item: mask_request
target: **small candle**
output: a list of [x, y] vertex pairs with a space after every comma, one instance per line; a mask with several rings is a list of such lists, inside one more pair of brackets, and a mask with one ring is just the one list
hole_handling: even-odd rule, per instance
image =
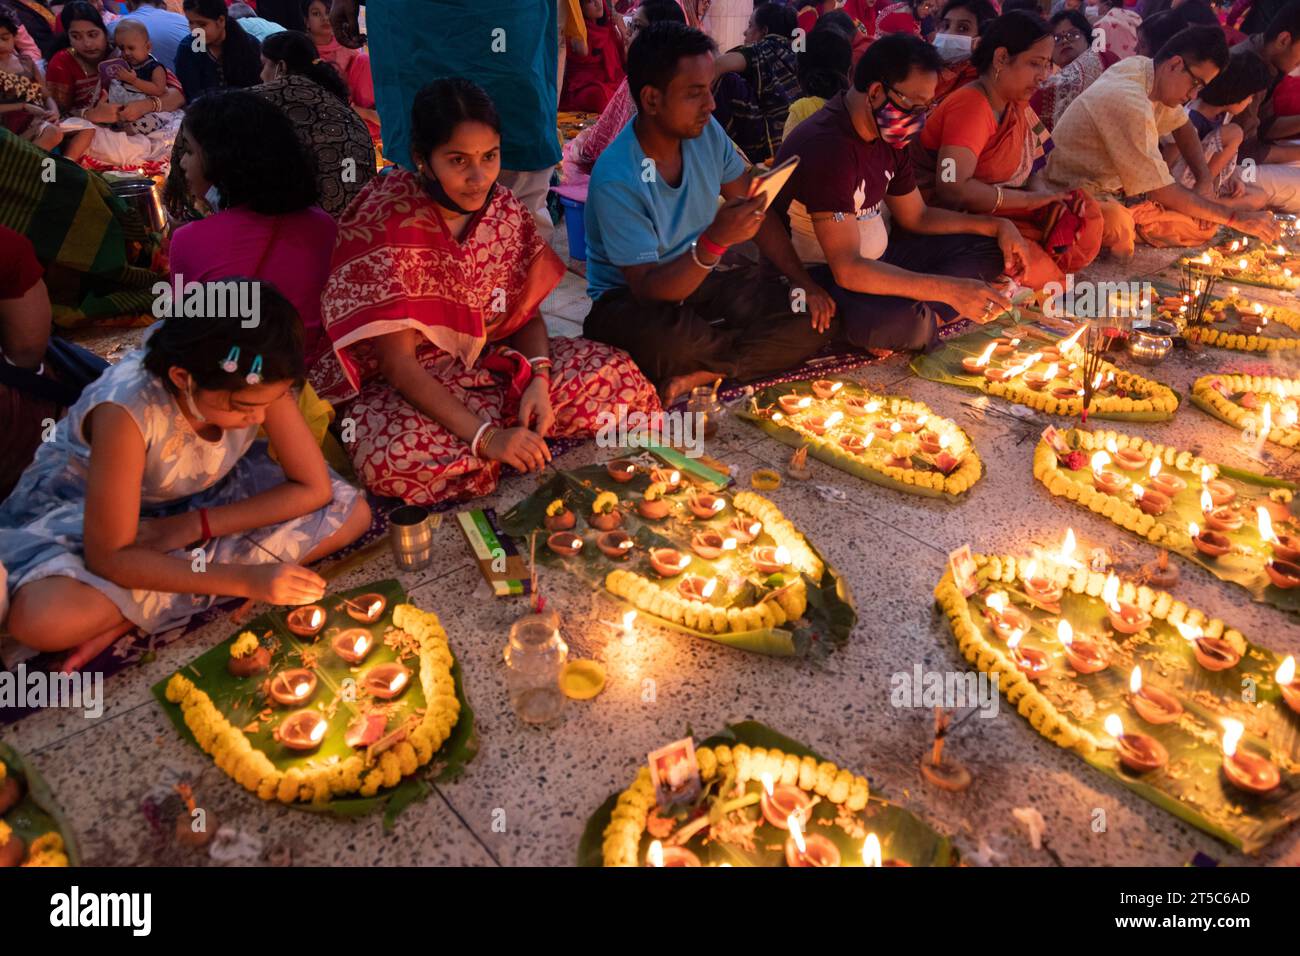
[[706, 602], [710, 599], [716, 590], [717, 582], [717, 577], [706, 579], [692, 575], [684, 578], [678, 585], [677, 589], [679, 594], [687, 600]]
[[617, 483], [626, 483], [631, 481], [636, 472], [636, 463], [627, 459], [616, 459], [608, 462], [606, 466], [607, 474]]
[[684, 847], [672, 845], [666, 847], [658, 840], [653, 840], [648, 849], [646, 866], [654, 868], [677, 867], [701, 867], [700, 859], [691, 851]]
[[763, 573], [770, 574], [781, 572], [787, 567], [790, 561], [790, 557], [786, 548], [782, 547], [763, 546], [753, 550], [751, 558], [757, 570]]
[[1130, 677], [1130, 706], [1146, 722], [1159, 725], [1173, 722], [1182, 715], [1183, 709], [1179, 701], [1171, 695], [1158, 689], [1144, 686], [1140, 666], [1135, 666]]
[[793, 415], [809, 407], [812, 402], [812, 396], [785, 395], [778, 398], [778, 403], [784, 413], [788, 415]]
[[1006, 594], [1000, 591], [989, 594], [985, 600], [985, 605], [992, 612], [989, 616], [990, 622], [999, 635], [1006, 639], [1011, 633], [1027, 631], [1033, 624], [1024, 613], [1010, 603]]
[[722, 556], [725, 540], [721, 533], [711, 530], [705, 530], [693, 534], [690, 543], [691, 549], [699, 556], [707, 560], [712, 560]]
[[296, 608], [289, 613], [286, 620], [286, 624], [290, 631], [296, 635], [304, 637], [313, 636], [319, 632], [324, 625], [326, 617], [324, 610], [318, 605], [308, 605]]
[[1189, 527], [1189, 534], [1197, 550], [1211, 557], [1219, 557], [1229, 552], [1232, 548], [1230, 540], [1221, 533], [1211, 530], [1202, 531], [1195, 522], [1190, 522]]
[[1241, 654], [1232, 644], [1222, 639], [1206, 637], [1198, 626], [1180, 622], [1174, 625], [1185, 640], [1192, 644], [1194, 654], [1199, 664], [1207, 670], [1214, 672], [1225, 670], [1235, 666], [1241, 660]]
[[328, 729], [328, 724], [322, 715], [312, 710], [301, 710], [287, 716], [277, 729], [276, 735], [281, 743], [288, 748], [299, 751], [313, 751], [319, 747]]
[[962, 365], [966, 371], [974, 373], [980, 372], [988, 363], [994, 352], [997, 346], [997, 342], [990, 342], [988, 346], [980, 356], [976, 357], [967, 357], [962, 360]]
[[822, 380], [818, 380], [813, 382], [811, 386], [815, 396], [821, 399], [829, 399], [835, 396], [843, 387], [843, 382]]
[[740, 543], [747, 544], [753, 541], [762, 531], [762, 523], [750, 518], [736, 517], [728, 524], [726, 530], [729, 535]]
[[293, 706], [300, 705], [308, 701], [317, 687], [317, 676], [305, 667], [282, 671], [274, 676], [268, 684], [268, 693], [275, 702], [285, 706]]
[[1244, 731], [1244, 726], [1240, 721], [1225, 717], [1222, 721], [1224, 730], [1222, 747], [1224, 755], [1223, 767], [1225, 775], [1231, 783], [1240, 789], [1257, 794], [1268, 793], [1280, 784], [1280, 772], [1271, 760], [1259, 755], [1240, 750], [1239, 743]]
[[382, 595], [375, 593], [369, 593], [351, 599], [345, 606], [347, 613], [355, 620], [365, 623], [372, 623], [378, 619], [386, 607], [386, 600]]
[[401, 663], [391, 662], [374, 666], [366, 674], [362, 682], [364, 689], [374, 697], [386, 700], [395, 698], [401, 694], [409, 684], [410, 672]]
[[789, 830], [789, 819], [795, 817], [801, 820], [806, 819], [812, 800], [809, 795], [796, 786], [784, 785], [776, 785], [771, 774], [764, 773], [761, 778], [763, 790], [760, 797], [760, 803], [763, 816], [772, 826], [785, 830]]
[[1017, 668], [1031, 680], [1037, 680], [1050, 670], [1050, 660], [1047, 654], [1034, 648], [1020, 648], [1019, 644], [1023, 636], [1023, 632], [1016, 631], [1007, 638], [1007, 644]]
[[1294, 656], [1288, 655], [1275, 673], [1275, 680], [1286, 703], [1293, 711], [1300, 713], [1300, 686], [1295, 683], [1296, 666]]
[[605, 531], [597, 536], [596, 542], [599, 550], [608, 557], [618, 560], [623, 560], [630, 554], [634, 547], [634, 541], [627, 533], [621, 530]]
[[1168, 760], [1168, 752], [1161, 743], [1150, 736], [1138, 733], [1126, 733], [1123, 728], [1122, 720], [1117, 714], [1110, 714], [1104, 721], [1106, 732], [1116, 740], [1120, 762], [1126, 769], [1139, 774], [1150, 772], [1164, 766]]
[[839, 851], [835, 844], [826, 837], [816, 833], [804, 833], [798, 816], [792, 813], [787, 819], [787, 828], [791, 834], [785, 845], [787, 865], [794, 867], [834, 867], [839, 865], [841, 859]]
[[374, 641], [369, 631], [357, 628], [345, 631], [333, 639], [332, 646], [336, 654], [344, 660], [352, 664], [361, 664], [374, 647]]
[[547, 540], [547, 547], [555, 553], [565, 557], [570, 557], [577, 554], [583, 545], [583, 538], [567, 530], [550, 535]]
[[669, 548], [654, 548], [649, 551], [649, 559], [652, 567], [656, 573], [662, 577], [672, 577], [678, 575], [690, 565], [691, 558], [675, 549]]
[[1109, 667], [1109, 659], [1101, 645], [1086, 638], [1074, 638], [1072, 626], [1067, 620], [1062, 619], [1058, 626], [1058, 637], [1072, 668], [1080, 674], [1096, 673]]
[[690, 500], [690, 507], [695, 516], [701, 518], [710, 518], [721, 512], [726, 506], [726, 500], [718, 496], [706, 494], [698, 496]]
[[1115, 630], [1124, 634], [1135, 634], [1146, 628], [1150, 623], [1150, 615], [1133, 604], [1118, 601], [1119, 580], [1112, 572], [1108, 577], [1103, 590], [1102, 599], [1108, 610], [1110, 623]]
[[1050, 610], [1057, 609], [1064, 592], [1062, 587], [1058, 586], [1050, 578], [1037, 575], [1038, 565], [1037, 560], [1031, 560], [1029, 564], [1024, 570], [1024, 585], [1026, 593], [1031, 601]]

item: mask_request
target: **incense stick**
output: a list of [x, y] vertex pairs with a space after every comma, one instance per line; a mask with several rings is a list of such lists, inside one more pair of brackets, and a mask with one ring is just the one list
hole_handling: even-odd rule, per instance
[[[239, 535], [242, 539], [252, 544], [260, 550], [271, 557], [278, 562], [284, 564], [288, 563], [255, 540], [246, 535]], [[339, 599], [350, 608], [364, 615], [369, 615], [369, 609], [364, 608], [344, 596]]]

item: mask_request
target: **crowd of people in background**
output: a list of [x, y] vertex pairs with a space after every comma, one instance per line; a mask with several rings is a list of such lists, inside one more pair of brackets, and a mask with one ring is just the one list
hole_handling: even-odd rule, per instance
[[[821, 353], [930, 349], [951, 322], [1001, 315], [1016, 291], [1062, 280], [1102, 255], [1128, 257], [1139, 245], [1196, 246], [1223, 225], [1270, 241], [1279, 234], [1272, 212], [1300, 209], [1300, 0], [1097, 2], [1074, 0], [756, 0], [740, 44], [720, 51], [697, 0], [385, 0], [368, 5], [363, 33], [356, 0], [89, 0], [0, 0], [0, 186], [8, 199], [0, 237], [0, 414], [21, 448], [1, 472], [0, 561], [8, 604], [0, 645], [90, 658], [127, 630], [172, 628], [229, 594], [285, 604], [319, 599], [325, 583], [305, 565], [358, 539], [382, 498], [434, 505], [491, 493], [505, 471], [538, 472], [551, 459], [548, 439], [590, 437], [611, 410], [662, 411], [700, 385], [777, 376]], [[166, 285], [230, 281], [253, 284], [260, 322], [163, 314], [139, 348], [110, 367], [51, 336], [52, 316], [78, 322], [148, 310], [156, 278]], [[580, 338], [551, 336], [539, 308], [564, 277], [548, 197], [555, 185], [580, 199], [566, 214], [583, 216], [588, 311]], [[166, 243], [116, 200], [100, 169], [165, 176]], [[777, 167], [790, 173], [774, 196], [757, 189]], [[562, 143], [563, 113], [583, 130]]]

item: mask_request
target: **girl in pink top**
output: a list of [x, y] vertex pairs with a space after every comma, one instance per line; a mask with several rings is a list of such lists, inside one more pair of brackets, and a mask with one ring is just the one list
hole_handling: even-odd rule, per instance
[[249, 276], [271, 283], [295, 306], [303, 322], [308, 366], [329, 346], [322, 333], [320, 298], [328, 274], [337, 228], [335, 220], [317, 206], [315, 172], [287, 117], [271, 103], [247, 91], [230, 90], [203, 96], [188, 109], [182, 129], [186, 152], [181, 161], [191, 195], [203, 198], [216, 214], [178, 228], [171, 239], [170, 272], [184, 282], [214, 280], [236, 275]]

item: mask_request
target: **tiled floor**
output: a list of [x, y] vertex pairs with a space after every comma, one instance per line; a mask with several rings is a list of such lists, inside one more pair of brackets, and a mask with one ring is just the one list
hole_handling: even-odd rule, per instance
[[[900, 357], [851, 377], [923, 400], [967, 429], [986, 463], [986, 476], [960, 505], [931, 501], [872, 486], [814, 461], [809, 483], [788, 483], [770, 495], [844, 575], [857, 600], [860, 622], [848, 645], [821, 662], [764, 658], [644, 625], [631, 647], [611, 638], [612, 599], [561, 573], [543, 568], [542, 587], [561, 618], [573, 655], [601, 659], [610, 677], [605, 693], [588, 703], [571, 703], [560, 724], [544, 731], [520, 725], [508, 706], [501, 653], [509, 623], [523, 611], [522, 602], [491, 598], [450, 520], [436, 531], [437, 569], [399, 575], [385, 552], [340, 579], [343, 586], [397, 575], [421, 604], [440, 614], [464, 669], [466, 690], [476, 713], [481, 750], [462, 777], [405, 811], [391, 833], [374, 817], [349, 822], [260, 803], [178, 738], [147, 688], [229, 634], [229, 623], [217, 622], [108, 683], [106, 714], [96, 721], [48, 710], [5, 730], [5, 740], [30, 756], [62, 799], [91, 864], [222, 862], [172, 845], [168, 825], [151, 831], [144, 812], [156, 803], [175, 811], [172, 783], [191, 778], [202, 805], [247, 842], [238, 862], [289, 858], [303, 864], [571, 864], [586, 818], [610, 793], [626, 785], [648, 751], [692, 728], [700, 737], [736, 719], [756, 718], [869, 776], [873, 785], [951, 835], [967, 858], [1050, 866], [1049, 853], [1032, 850], [1012, 810], [1032, 806], [1044, 816], [1051, 853], [1068, 865], [1181, 865], [1199, 850], [1232, 865], [1254, 863], [1137, 797], [1044, 740], [1006, 707], [997, 718], [968, 720], [952, 737], [949, 751], [976, 774], [973, 789], [955, 796], [924, 785], [915, 768], [930, 739], [930, 713], [890, 707], [890, 674], [912, 668], [965, 669], [946, 625], [933, 609], [932, 591], [950, 549], [968, 541], [979, 551], [1016, 551], [1057, 540], [1067, 524], [1085, 541], [1151, 555], [1104, 520], [1051, 498], [1032, 478], [1029, 461], [1040, 421], [1029, 427], [966, 392], [915, 379]], [[1300, 625], [1277, 610], [1243, 601], [1241, 593], [1183, 562], [1179, 599], [1235, 621], [1248, 636], [1280, 650], [1300, 654]], [[1185, 405], [1171, 423], [1124, 428], [1179, 445], [1198, 445], [1229, 463], [1251, 466], [1232, 429]], [[741, 421], [729, 419], [705, 452], [731, 465], [742, 488], [755, 468], [781, 466], [790, 451]], [[1206, 369], [1259, 367], [1261, 360], [1224, 352], [1177, 353], [1157, 373], [1184, 395]], [[543, 308], [554, 334], [575, 334], [587, 307], [581, 279], [568, 275]], [[1101, 263], [1096, 277], [1132, 276], [1160, 269], [1172, 254], [1149, 252], [1126, 264]], [[503, 508], [529, 492], [535, 481], [516, 475], [482, 504]], [[1300, 864], [1300, 835], [1280, 838], [1259, 861]], [[608, 457], [589, 444], [560, 460], [566, 468]], [[1300, 464], [1294, 453], [1269, 463], [1278, 473]], [[1106, 811], [1106, 832], [1092, 830], [1098, 807]], [[843, 493], [842, 501], [826, 500], [824, 487]]]

